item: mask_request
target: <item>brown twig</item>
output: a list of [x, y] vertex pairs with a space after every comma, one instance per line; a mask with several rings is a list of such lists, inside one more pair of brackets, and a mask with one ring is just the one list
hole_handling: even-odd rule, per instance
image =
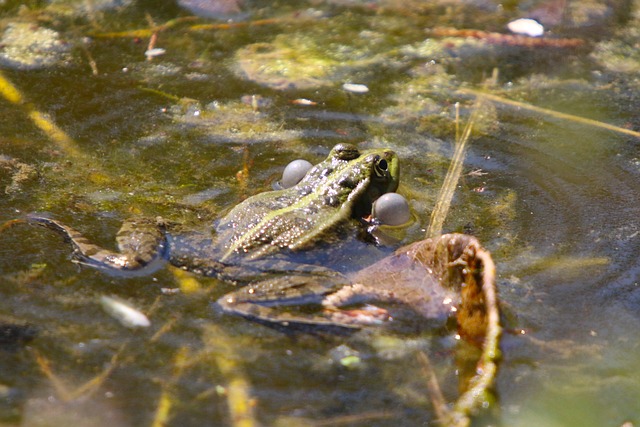
[[450, 411], [447, 406], [447, 403], [441, 391], [437, 377], [432, 367], [428, 357], [424, 352], [420, 351], [417, 354], [417, 358], [427, 382], [427, 386], [432, 404], [438, 420], [442, 422], [443, 421], [450, 418]]
[[585, 45], [585, 40], [574, 38], [562, 38], [532, 37], [528, 36], [507, 34], [469, 29], [460, 29], [445, 27], [437, 27], [429, 30], [429, 35], [433, 37], [442, 37], [472, 38], [485, 41], [490, 44], [500, 44], [504, 45], [537, 48], [549, 47], [558, 48], [576, 48]]

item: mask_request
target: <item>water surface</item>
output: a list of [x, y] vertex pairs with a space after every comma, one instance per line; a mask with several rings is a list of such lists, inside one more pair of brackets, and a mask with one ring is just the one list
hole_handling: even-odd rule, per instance
[[[57, 31], [68, 49], [51, 65], [27, 69], [5, 65], [1, 72], [31, 103], [26, 107], [0, 101], [0, 223], [30, 212], [44, 212], [80, 230], [93, 241], [111, 247], [121, 221], [133, 215], [162, 216], [179, 222], [208, 224], [249, 195], [270, 188], [288, 162], [299, 157], [318, 163], [338, 141], [395, 149], [403, 163], [400, 192], [408, 198], [418, 220], [404, 232], [404, 243], [421, 239], [453, 150], [456, 101], [464, 124], [476, 98], [458, 89], [482, 89], [509, 99], [638, 131], [640, 57], [629, 47], [640, 42], [638, 11], [624, 3], [597, 3], [568, 9], [569, 21], [555, 22], [548, 9], [525, 4], [500, 9], [492, 3], [298, 2], [251, 2], [225, 27], [225, 20], [195, 17], [177, 6], [142, 1], [99, 10], [80, 7], [85, 2], [58, 2], [0, 6], [3, 27], [18, 22]], [[414, 351], [425, 350], [433, 359], [447, 399], [457, 396], [456, 370], [470, 349], [455, 342], [455, 331], [431, 331], [417, 318], [398, 328], [371, 329], [348, 336], [286, 333], [217, 312], [210, 303], [234, 287], [209, 279], [199, 279], [202, 289], [167, 296], [161, 288], [178, 288], [179, 281], [168, 268], [141, 279], [117, 278], [69, 262], [71, 250], [60, 237], [40, 228], [23, 226], [0, 233], [0, 321], [28, 327], [29, 343], [5, 344], [0, 351], [0, 418], [6, 425], [53, 425], [74, 422], [84, 425], [153, 425], [167, 409], [168, 425], [233, 425], [227, 400], [234, 383], [247, 393], [255, 419], [262, 425], [428, 425], [435, 422], [425, 380]], [[512, 426], [620, 426], [626, 421], [640, 423], [639, 333], [640, 325], [638, 196], [640, 168], [639, 137], [497, 102], [487, 103], [474, 135], [444, 232], [473, 233], [491, 250], [497, 264], [506, 331], [502, 345], [504, 356], [497, 382], [499, 410], [490, 421]], [[522, 46], [517, 40], [432, 36], [430, 30], [441, 26], [503, 32], [508, 20], [533, 14], [550, 23], [555, 39], [579, 38], [580, 47]], [[152, 327], [131, 332], [99, 308], [102, 294], [127, 299], [150, 316]], [[73, 140], [72, 148], [36, 126], [27, 112], [41, 111]], [[151, 23], [175, 25], [159, 29], [156, 46], [167, 52], [147, 60]], [[346, 347], [360, 356], [358, 367], [339, 364]], [[366, 84], [367, 94], [344, 91], [343, 83]], [[97, 387], [82, 386], [103, 373]]]

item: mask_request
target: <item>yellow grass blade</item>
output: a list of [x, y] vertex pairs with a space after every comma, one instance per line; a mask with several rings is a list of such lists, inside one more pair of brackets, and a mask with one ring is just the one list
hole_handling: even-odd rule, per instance
[[604, 129], [640, 138], [640, 132], [635, 131], [595, 120], [543, 108], [517, 101], [471, 89], [461, 89], [457, 91], [463, 94], [469, 94], [487, 99], [499, 103], [547, 115], [556, 118], [570, 121], [581, 124], [598, 127]]

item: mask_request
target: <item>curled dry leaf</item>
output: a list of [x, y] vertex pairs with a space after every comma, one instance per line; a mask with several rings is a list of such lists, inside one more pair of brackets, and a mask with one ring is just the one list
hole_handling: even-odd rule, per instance
[[461, 393], [447, 417], [451, 420], [456, 420], [452, 425], [466, 425], [470, 416], [493, 401], [491, 390], [497, 373], [497, 364], [500, 357], [499, 344], [501, 330], [498, 301], [495, 280], [495, 267], [490, 253], [484, 249], [475, 237], [461, 234], [446, 234], [441, 236], [422, 240], [399, 249], [390, 256], [357, 273], [353, 278], [354, 283], [366, 283], [370, 286], [380, 286], [393, 295], [395, 300], [410, 307], [425, 317], [432, 318], [444, 315], [455, 316], [459, 335], [464, 339], [481, 347], [482, 353], [477, 362], [476, 374], [462, 388]]

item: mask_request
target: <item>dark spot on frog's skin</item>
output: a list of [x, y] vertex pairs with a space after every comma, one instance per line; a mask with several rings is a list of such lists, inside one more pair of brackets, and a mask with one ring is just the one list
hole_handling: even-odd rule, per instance
[[309, 186], [303, 188], [300, 193], [300, 197], [306, 196], [312, 193], [313, 191], [313, 187]]
[[326, 196], [324, 199], [325, 205], [331, 206], [332, 207], [336, 207], [340, 205], [341, 204], [340, 200], [337, 196], [333, 195], [329, 195], [331, 196]]
[[357, 184], [355, 180], [351, 177], [344, 177], [339, 181], [339, 185], [344, 188], [350, 189], [354, 189], [355, 188]]
[[328, 176], [332, 174], [334, 170], [333, 168], [327, 168], [323, 170], [321, 175], [325, 177]]

